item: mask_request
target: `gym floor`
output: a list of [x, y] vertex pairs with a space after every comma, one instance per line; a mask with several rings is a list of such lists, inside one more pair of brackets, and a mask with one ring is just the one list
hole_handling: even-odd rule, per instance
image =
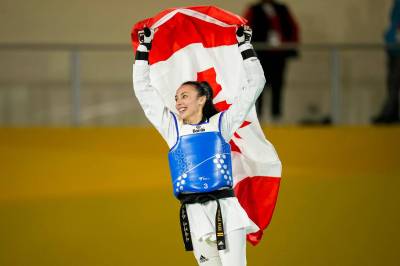
[[[167, 159], [168, 148], [155, 130], [146, 128], [2, 128], [0, 135], [0, 265], [5, 266], [122, 265], [196, 265], [192, 254], [184, 251], [180, 233], [178, 214], [179, 204], [172, 195]], [[264, 127], [266, 135], [275, 146], [284, 166], [280, 193], [274, 216], [261, 244], [255, 247], [248, 245], [248, 265], [273, 266], [386, 265], [399, 265], [400, 215], [400, 158], [400, 127]]]

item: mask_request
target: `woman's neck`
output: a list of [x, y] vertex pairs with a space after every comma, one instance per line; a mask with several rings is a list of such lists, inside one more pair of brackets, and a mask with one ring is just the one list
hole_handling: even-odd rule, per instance
[[199, 124], [201, 121], [202, 123], [203, 117], [202, 113], [198, 113], [200, 114], [196, 114], [183, 120], [184, 124]]

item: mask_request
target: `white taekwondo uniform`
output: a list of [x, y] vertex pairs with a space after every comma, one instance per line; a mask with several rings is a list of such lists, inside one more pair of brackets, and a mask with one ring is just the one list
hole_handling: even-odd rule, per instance
[[[236, 197], [219, 199], [221, 207], [225, 233], [227, 237], [227, 250], [217, 251], [215, 244], [215, 216], [217, 205], [215, 201], [210, 201], [204, 204], [196, 203], [187, 205], [187, 210], [192, 237], [195, 256], [200, 265], [245, 265], [245, 235], [259, 230], [258, 226], [251, 221], [246, 213], [239, 203]], [[136, 60], [134, 66], [133, 77], [135, 94], [139, 101], [143, 109], [146, 116], [155, 127], [165, 140], [171, 149], [176, 143], [177, 139], [177, 132], [182, 132], [184, 126], [183, 121], [175, 115], [178, 119], [176, 124], [172, 113], [165, 105], [161, 97], [155, 88], [151, 86], [149, 74], [150, 70], [147, 60]], [[244, 60], [244, 66], [248, 82], [246, 87], [235, 97], [230, 108], [226, 110], [221, 120], [221, 133], [226, 142], [229, 142], [236, 130], [241, 126], [250, 110], [263, 89], [265, 84], [265, 79], [263, 71], [259, 61], [256, 57], [251, 57]], [[229, 254], [234, 242], [241, 241], [240, 245], [240, 249], [244, 249], [244, 259], [242, 254]], [[252, 49], [251, 44], [246, 44], [240, 46], [241, 50], [248, 49]], [[146, 47], [140, 45], [137, 50], [147, 51]], [[209, 122], [218, 121], [212, 117]], [[214, 115], [219, 117], [220, 114]]]

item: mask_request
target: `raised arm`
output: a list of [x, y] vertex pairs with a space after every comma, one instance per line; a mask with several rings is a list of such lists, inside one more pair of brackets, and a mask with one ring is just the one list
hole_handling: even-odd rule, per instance
[[251, 29], [245, 26], [243, 33], [243, 35], [240, 28], [237, 33], [239, 48], [243, 58], [243, 62], [247, 81], [247, 85], [243, 89], [235, 98], [229, 109], [223, 114], [221, 128], [223, 137], [228, 141], [231, 139], [235, 131], [241, 126], [249, 112], [255, 103], [257, 98], [261, 93], [265, 85], [266, 80], [265, 79], [262, 67], [250, 42], [251, 38]]
[[148, 58], [151, 47], [151, 42], [154, 34], [153, 30], [148, 29], [146, 36], [144, 31], [139, 31], [139, 38], [140, 44], [137, 49], [135, 59], [135, 63], [133, 67], [133, 85], [135, 94], [147, 118], [155, 127], [167, 142], [170, 148], [176, 143], [176, 133], [175, 120], [169, 109], [165, 105], [161, 97], [155, 88], [150, 85], [150, 68], [148, 62]]

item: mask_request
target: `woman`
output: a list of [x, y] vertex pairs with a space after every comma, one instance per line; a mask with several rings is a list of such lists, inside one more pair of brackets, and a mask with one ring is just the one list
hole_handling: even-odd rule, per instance
[[174, 194], [182, 202], [181, 213], [181, 228], [186, 250], [193, 250], [199, 265], [246, 265], [246, 234], [260, 230], [257, 226], [250, 220], [235, 196], [232, 189], [233, 184], [230, 147], [228, 143], [234, 133], [241, 125], [264, 87], [265, 80], [262, 68], [250, 43], [251, 35], [251, 29], [246, 26], [239, 28], [237, 32], [238, 45], [244, 61], [244, 65], [248, 81], [246, 86], [236, 98], [228, 110], [224, 112], [218, 112], [212, 103], [213, 95], [212, 90], [207, 82], [188, 81], [184, 83], [177, 89], [175, 97], [177, 114], [166, 107], [155, 89], [150, 85], [148, 55], [154, 35], [154, 31], [147, 28], [139, 32], [139, 41], [134, 68], [134, 87], [135, 93], [147, 117], [164, 138], [170, 148], [169, 158]]

